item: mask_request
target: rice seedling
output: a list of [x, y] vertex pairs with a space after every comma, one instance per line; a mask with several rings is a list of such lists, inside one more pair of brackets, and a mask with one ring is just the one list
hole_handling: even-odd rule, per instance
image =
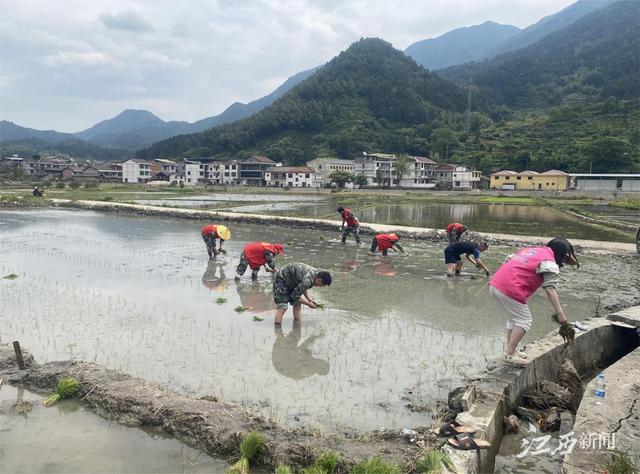
[[228, 298], [220, 297], [214, 300], [215, 303], [221, 305], [226, 303]]
[[27, 401], [23, 401], [19, 402], [16, 402], [13, 407], [16, 414], [26, 416], [31, 412], [33, 408], [33, 404], [31, 402]]
[[324, 453], [316, 460], [315, 465], [321, 468], [323, 473], [328, 474], [333, 474], [340, 460], [340, 453], [329, 451]]
[[631, 457], [628, 452], [619, 451], [614, 449], [611, 460], [606, 464], [606, 471], [610, 474], [636, 474], [640, 472], [640, 467]]
[[430, 474], [438, 474], [443, 471], [443, 467], [452, 472], [456, 472], [455, 467], [449, 456], [445, 453], [439, 450], [434, 449], [426, 453], [416, 464], [416, 471], [421, 473]]
[[248, 309], [246, 307], [242, 305], [239, 305], [234, 308], [234, 310], [235, 312], [240, 313], [244, 312]]
[[55, 404], [59, 400], [71, 397], [72, 395], [76, 393], [79, 387], [79, 382], [74, 378], [70, 377], [66, 377], [59, 380], [56, 386], [55, 393], [45, 400], [44, 403], [45, 406], [49, 407]]
[[253, 321], [264, 321], [264, 318], [260, 318], [260, 317], [254, 315], [253, 317]]
[[240, 453], [240, 459], [233, 465], [231, 467], [229, 471], [230, 474], [248, 474], [251, 459], [253, 459], [265, 445], [265, 440], [264, 436], [256, 432], [249, 432], [242, 440], [239, 447]]
[[5, 279], [12, 280], [18, 278], [18, 275], [14, 273], [12, 273], [3, 277], [3, 279]]
[[326, 307], [327, 306], [323, 303], [316, 303], [316, 308], [324, 310]]
[[274, 474], [292, 474], [292, 473], [291, 469], [287, 466], [283, 464], [281, 464], [277, 466], [275, 471]]
[[388, 463], [377, 457], [357, 464], [352, 470], [352, 474], [402, 474], [402, 469], [397, 465], [392, 463]]
[[323, 469], [323, 468], [315, 464], [311, 466], [306, 468], [302, 469], [302, 474], [328, 474], [328, 472]]

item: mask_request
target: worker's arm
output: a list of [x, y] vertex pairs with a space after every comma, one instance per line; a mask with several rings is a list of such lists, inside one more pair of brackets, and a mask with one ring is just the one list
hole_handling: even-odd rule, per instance
[[490, 275], [490, 271], [488, 269], [484, 264], [479, 258], [477, 258], [475, 264], [477, 268], [480, 268], [484, 270], [485, 274], [488, 277]]
[[408, 255], [407, 253], [399, 243], [395, 243], [393, 249], [394, 247], [394, 251], [396, 247], [402, 254], [407, 255]]
[[264, 251], [264, 255], [266, 262], [264, 266], [264, 269], [268, 272], [274, 273], [276, 270], [276, 266], [274, 260], [273, 262], [274, 256], [273, 252], [268, 251]]
[[303, 293], [303, 295], [307, 300], [315, 305], [316, 302], [315, 301], [310, 295], [308, 292], [308, 290], [305, 290]]
[[301, 303], [311, 308], [315, 308], [315, 304], [312, 299], [308, 296], [307, 289], [308, 288], [303, 281], [294, 288], [291, 295], [291, 300]]
[[559, 323], [562, 325], [568, 323], [568, 321], [562, 307], [555, 287], [551, 286], [546, 286], [548, 287], [544, 288], [548, 298], [554, 309], [557, 315]]

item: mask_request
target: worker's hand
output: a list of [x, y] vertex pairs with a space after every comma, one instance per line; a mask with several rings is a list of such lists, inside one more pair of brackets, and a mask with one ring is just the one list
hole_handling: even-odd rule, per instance
[[560, 315], [557, 315], [558, 321], [561, 326], [564, 325], [568, 324], [568, 320], [564, 314]]
[[488, 277], [490, 276], [490, 272], [487, 270], [485, 270], [485, 276]]
[[317, 306], [315, 302], [310, 300], [309, 302], [308, 300], [307, 306], [310, 308], [315, 309]]

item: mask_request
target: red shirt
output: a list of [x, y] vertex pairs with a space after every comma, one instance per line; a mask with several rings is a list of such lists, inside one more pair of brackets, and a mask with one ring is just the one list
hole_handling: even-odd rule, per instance
[[343, 212], [341, 213], [342, 219], [346, 222], [348, 226], [358, 226], [359, 222], [356, 216], [352, 213], [350, 209], [346, 208], [345, 208]]
[[219, 236], [217, 233], [217, 227], [218, 226], [209, 224], [202, 228], [201, 232], [203, 236], [210, 236], [212, 233], [215, 238], [219, 238]]
[[379, 250], [382, 251], [387, 250], [400, 240], [398, 236], [392, 233], [393, 234], [378, 234], [375, 236]]
[[447, 233], [451, 233], [455, 230], [458, 235], [459, 235], [465, 230], [466, 230], [464, 226], [462, 224], [458, 223], [452, 223], [447, 226], [446, 231]]
[[245, 257], [248, 262], [251, 269], [257, 269], [268, 263], [264, 252], [271, 252], [274, 256], [279, 253], [275, 245], [265, 242], [255, 242], [245, 245], [244, 250], [243, 250]]

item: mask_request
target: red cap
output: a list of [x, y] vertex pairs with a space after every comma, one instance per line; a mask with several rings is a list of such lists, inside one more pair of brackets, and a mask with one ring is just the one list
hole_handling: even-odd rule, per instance
[[284, 255], [283, 249], [283, 245], [279, 243], [277, 243], [276, 242], [275, 247], [279, 254]]

